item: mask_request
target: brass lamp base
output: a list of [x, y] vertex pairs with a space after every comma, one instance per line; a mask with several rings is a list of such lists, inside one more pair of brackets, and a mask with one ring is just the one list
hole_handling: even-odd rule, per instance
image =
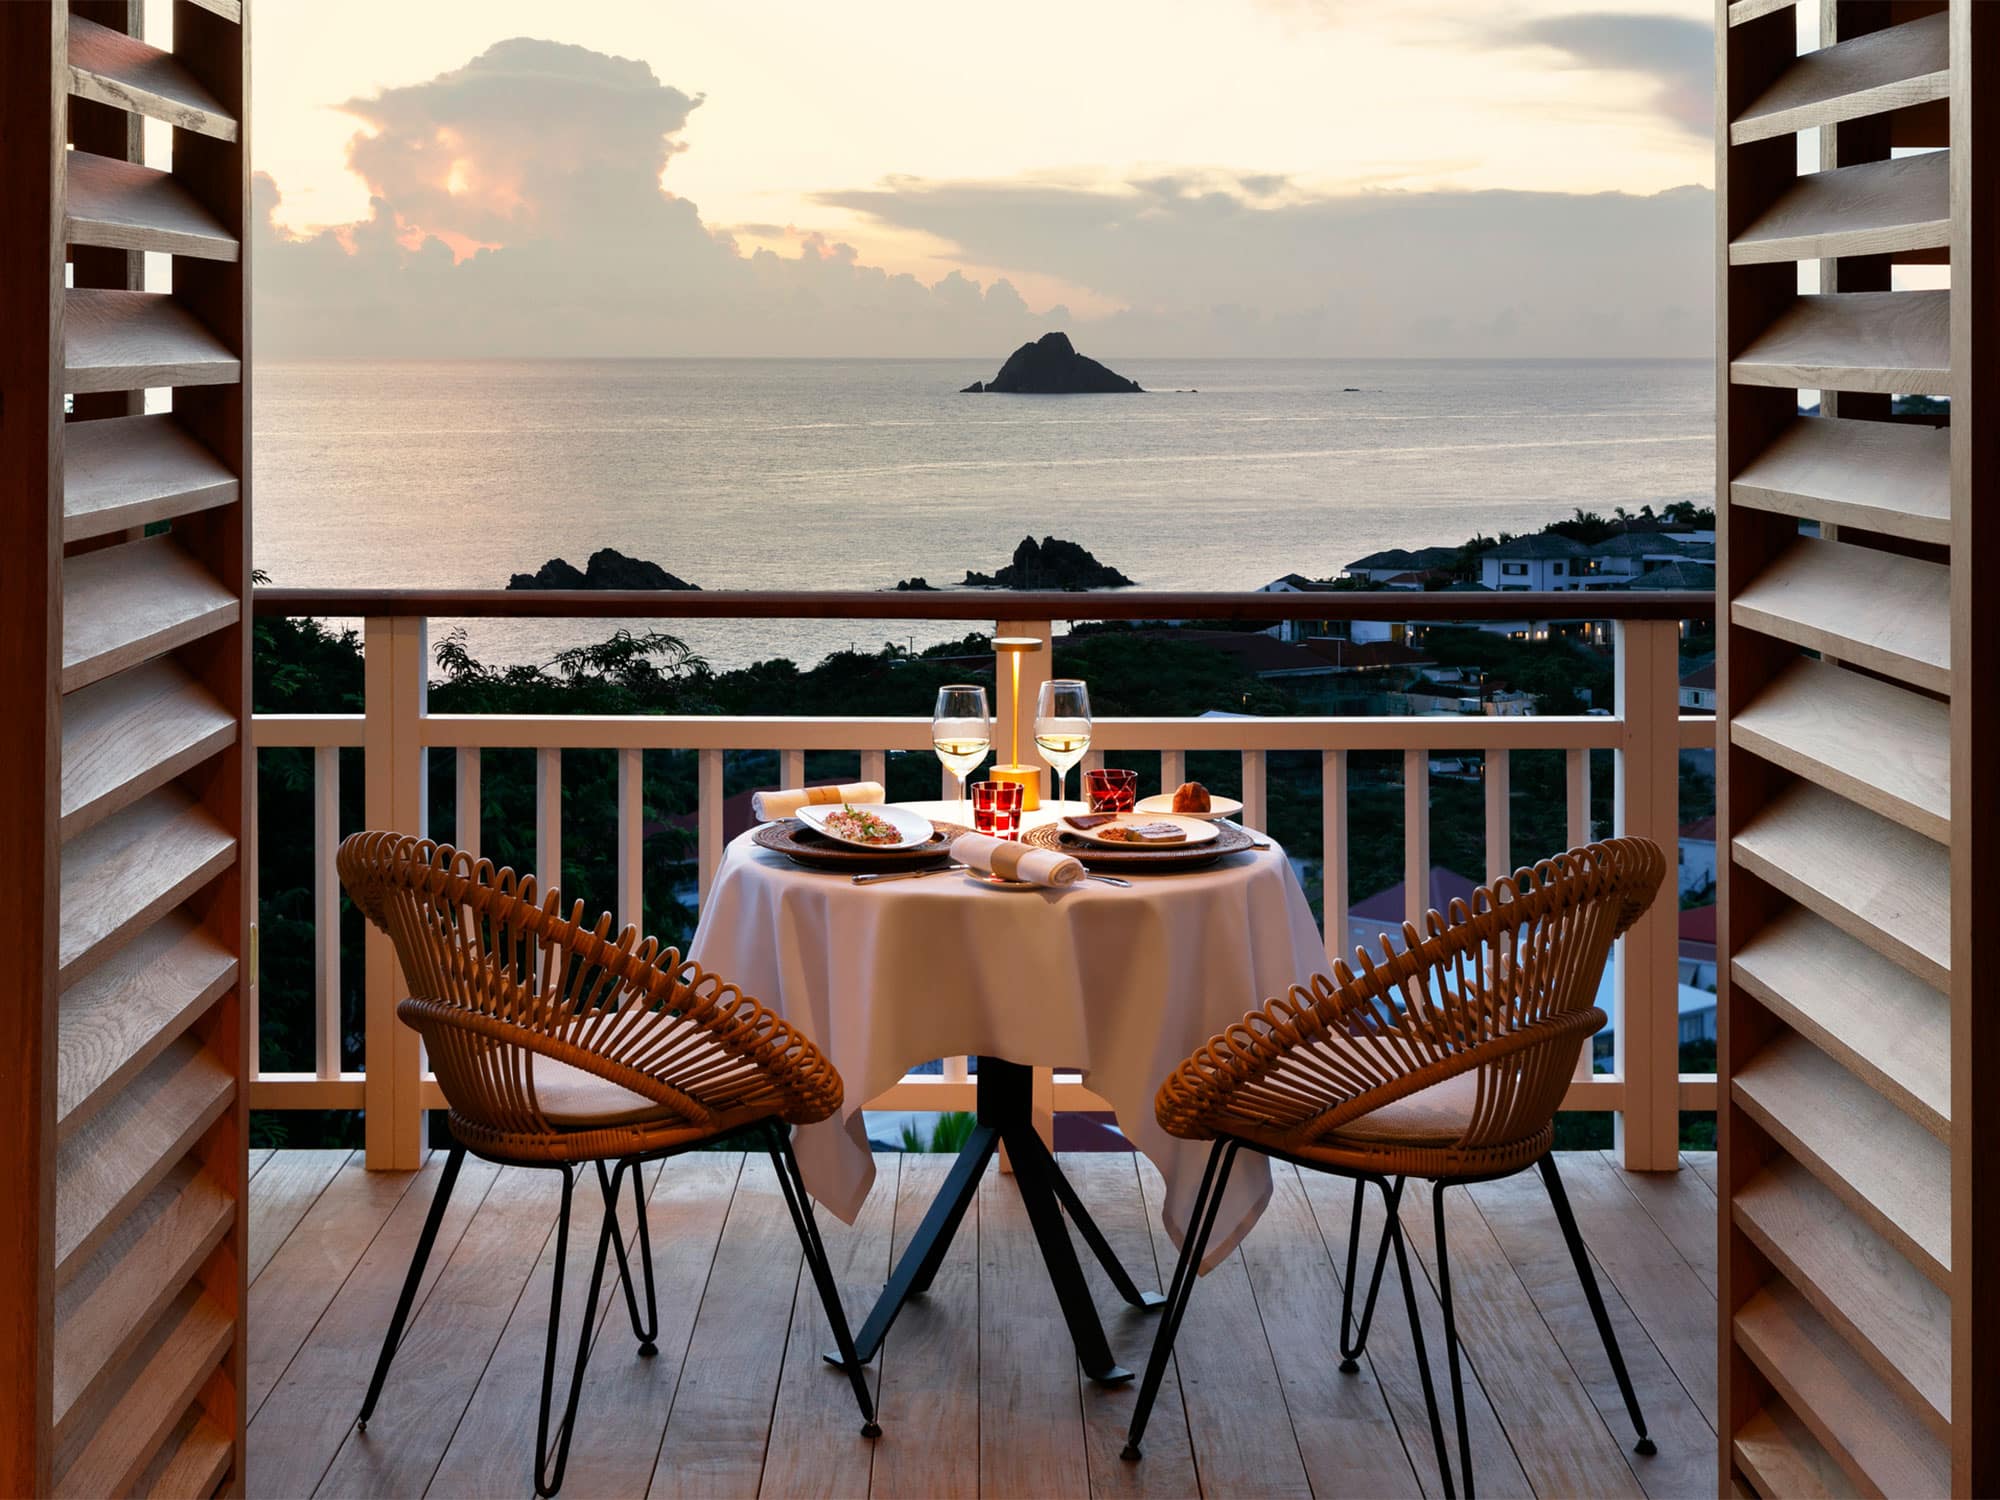
[[1039, 809], [1039, 792], [1041, 768], [1037, 766], [1005, 765], [996, 764], [988, 769], [985, 780], [1018, 783], [1023, 786], [1022, 803], [1023, 812]]

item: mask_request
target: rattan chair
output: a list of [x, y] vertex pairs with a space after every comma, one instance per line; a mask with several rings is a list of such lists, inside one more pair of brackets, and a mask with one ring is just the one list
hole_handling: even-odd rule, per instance
[[[1123, 1453], [1139, 1458], [1140, 1443], [1237, 1154], [1246, 1148], [1295, 1165], [1355, 1178], [1355, 1199], [1339, 1328], [1343, 1371], [1355, 1373], [1371, 1323], [1386, 1253], [1395, 1252], [1444, 1492], [1455, 1493], [1398, 1211], [1406, 1178], [1431, 1181], [1438, 1276], [1462, 1479], [1469, 1498], [1473, 1481], [1446, 1237], [1444, 1189], [1539, 1168], [1635, 1429], [1639, 1453], [1655, 1452], [1551, 1151], [1555, 1117], [1583, 1044], [1607, 1019], [1592, 1003], [1612, 942], [1647, 910], [1667, 865], [1656, 844], [1628, 837], [1578, 848], [1452, 902], [1448, 920], [1432, 910], [1423, 933], [1406, 923], [1400, 951], [1385, 936], [1380, 958], [1358, 949], [1359, 974], [1344, 964], [1268, 1003], [1194, 1052], [1163, 1084], [1155, 1101], [1159, 1123], [1175, 1137], [1213, 1142]], [[1360, 1320], [1352, 1317], [1364, 1191], [1372, 1182], [1384, 1196], [1387, 1212]]]
[[[562, 916], [558, 892], [440, 844], [394, 833], [369, 831], [348, 837], [338, 852], [339, 877], [364, 915], [392, 939], [410, 992], [397, 1014], [420, 1033], [447, 1105], [453, 1142], [356, 1425], [364, 1431], [377, 1403], [466, 1153], [506, 1165], [557, 1170], [562, 1183], [537, 1436], [537, 1494], [552, 1496], [562, 1483], [608, 1252], [613, 1251], [639, 1353], [654, 1355], [658, 1318], [640, 1165], [732, 1136], [768, 1150], [862, 1414], [864, 1436], [879, 1436], [873, 1405], [785, 1127], [830, 1117], [842, 1100], [841, 1078], [811, 1042], [738, 990], [628, 926], [613, 937], [609, 915], [585, 927], [582, 902]], [[605, 1208], [567, 1398], [550, 1452], [550, 1423], [573, 1192], [580, 1169], [595, 1164]], [[617, 1215], [620, 1188], [630, 1173], [647, 1310], [643, 1320]]]

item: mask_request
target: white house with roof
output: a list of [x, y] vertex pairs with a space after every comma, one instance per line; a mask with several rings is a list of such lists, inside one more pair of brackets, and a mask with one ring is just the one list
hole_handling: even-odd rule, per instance
[[1481, 554], [1481, 583], [1494, 591], [1567, 591], [1584, 587], [1589, 577], [1590, 550], [1567, 537], [1553, 532], [1513, 538]]
[[1406, 572], [1420, 574], [1450, 567], [1458, 558], [1458, 549], [1447, 546], [1433, 546], [1414, 549], [1392, 548], [1377, 552], [1347, 564], [1343, 570], [1346, 577], [1380, 583], [1388, 583]]

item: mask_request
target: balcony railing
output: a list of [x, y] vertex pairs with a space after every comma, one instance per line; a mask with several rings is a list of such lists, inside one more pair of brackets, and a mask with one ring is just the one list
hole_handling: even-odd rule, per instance
[[[416, 1167], [423, 1146], [423, 1112], [444, 1102], [423, 1064], [416, 1034], [394, 1018], [401, 985], [388, 941], [371, 929], [364, 950], [365, 1069], [341, 1069], [339, 889], [333, 863], [340, 827], [338, 755], [345, 748], [363, 752], [366, 827], [429, 831], [427, 756], [435, 750], [455, 755], [459, 846], [478, 851], [482, 751], [529, 750], [536, 756], [535, 869], [561, 869], [563, 754], [570, 750], [617, 754], [615, 911], [620, 921], [640, 922], [643, 905], [642, 755], [651, 750], [697, 755], [697, 889], [705, 895], [724, 851], [724, 755], [733, 750], [776, 751], [780, 785], [802, 782], [807, 751], [857, 753], [862, 778], [883, 780], [889, 752], [931, 752], [929, 717], [438, 715], [427, 710], [429, 620], [502, 617], [668, 619], [844, 618], [976, 621], [1002, 635], [1052, 638], [1056, 620], [1611, 621], [1616, 703], [1609, 715], [1513, 716], [1098, 718], [1089, 763], [1119, 752], [1158, 752], [1162, 791], [1180, 783], [1189, 753], [1231, 751], [1241, 756], [1242, 822], [1266, 827], [1266, 757], [1277, 752], [1318, 753], [1323, 797], [1319, 848], [1290, 850], [1321, 861], [1327, 953], [1348, 955], [1348, 765], [1356, 751], [1402, 755], [1404, 875], [1408, 919], [1420, 924], [1430, 884], [1430, 753], [1481, 751], [1484, 761], [1486, 879], [1511, 870], [1511, 751], [1563, 753], [1569, 845], [1614, 832], [1677, 845], [1680, 750], [1715, 748], [1714, 719], [1680, 716], [1678, 648], [1683, 622], [1712, 619], [1713, 596], [1693, 593], [1528, 594], [1366, 593], [1294, 594], [863, 593], [391, 591], [260, 589], [259, 616], [360, 619], [365, 652], [364, 713], [256, 716], [255, 749], [313, 751], [314, 1072], [254, 1074], [250, 1102], [257, 1110], [363, 1110], [370, 1167]], [[1672, 1170], [1678, 1163], [1679, 1112], [1716, 1108], [1714, 1076], [1680, 1073], [1676, 904], [1670, 890], [1619, 945], [1611, 1072], [1595, 1074], [1586, 1048], [1564, 1108], [1615, 1114], [1618, 1149], [1627, 1168]], [[952, 1058], [937, 1073], [909, 1074], [869, 1107], [921, 1111], [972, 1108], [966, 1058]], [[1046, 1111], [1106, 1109], [1076, 1074], [1043, 1073], [1038, 1094]], [[1609, 751], [1615, 765], [1612, 829], [1591, 828], [1591, 752]], [[1048, 650], [1023, 658], [1022, 701], [1030, 707], [1051, 663]], [[1010, 742], [1012, 704], [1006, 690], [996, 694], [996, 745]]]

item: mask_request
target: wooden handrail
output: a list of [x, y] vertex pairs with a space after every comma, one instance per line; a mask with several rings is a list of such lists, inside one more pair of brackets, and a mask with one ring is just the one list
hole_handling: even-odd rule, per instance
[[964, 589], [906, 592], [897, 591], [373, 589], [261, 587], [255, 592], [254, 613], [267, 617], [582, 618], [717, 619], [819, 618], [992, 621], [996, 618], [1061, 620], [1284, 619], [1345, 620], [1712, 620], [1716, 606], [1711, 592], [1602, 590], [1554, 592], [1336, 591], [1321, 593], [1118, 591], [1071, 592]]

